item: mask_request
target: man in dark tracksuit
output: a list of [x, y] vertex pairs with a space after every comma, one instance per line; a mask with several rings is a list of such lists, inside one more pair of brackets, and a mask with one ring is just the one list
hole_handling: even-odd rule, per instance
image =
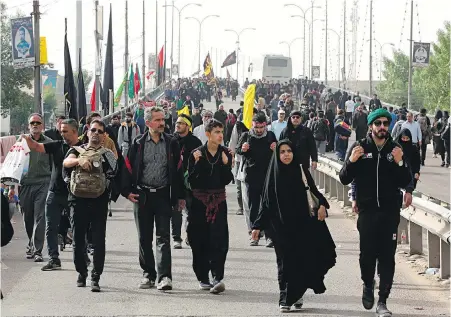
[[312, 168], [316, 169], [318, 160], [318, 152], [313, 134], [311, 130], [302, 124], [302, 112], [295, 110], [292, 111], [288, 120], [287, 126], [281, 133], [279, 140], [289, 139], [295, 147], [296, 151], [296, 155], [299, 159], [300, 163], [305, 166], [310, 167], [310, 158], [312, 161]]
[[386, 302], [392, 286], [395, 267], [395, 253], [397, 245], [397, 230], [400, 219], [400, 202], [403, 196], [398, 188], [405, 188], [411, 183], [411, 172], [409, 166], [403, 160], [403, 153], [400, 145], [395, 142], [388, 133], [391, 117], [390, 113], [382, 108], [374, 111], [368, 116], [368, 122], [371, 132], [367, 138], [356, 142], [349, 150], [339, 176], [341, 181], [345, 186], [354, 181], [356, 188], [356, 199], [359, 215], [357, 226], [360, 236], [360, 259], [361, 277], [364, 283], [363, 288], [362, 302], [365, 309], [371, 309], [374, 305], [374, 278], [377, 261], [380, 275], [379, 296], [376, 312], [380, 317], [388, 317], [393, 315], [387, 308]]
[[[188, 163], [191, 152], [201, 146], [202, 146], [202, 142], [198, 138], [194, 136], [190, 130], [192, 127], [192, 120], [190, 116], [183, 114], [181, 114], [177, 119], [175, 126], [175, 132], [174, 136], [179, 145], [180, 151], [180, 160], [178, 168], [182, 168], [184, 174], [188, 168]], [[174, 209], [171, 220], [172, 224], [172, 233], [174, 244], [174, 249], [182, 249], [181, 229], [183, 220], [183, 216], [181, 211]], [[185, 188], [186, 198], [185, 196], [186, 204], [186, 209], [188, 213], [191, 207], [192, 193], [188, 188]], [[187, 238], [186, 242], [189, 243]]]
[[[246, 177], [245, 181], [247, 188], [249, 204], [250, 214], [245, 216], [249, 218], [249, 222], [251, 229], [253, 223], [258, 215], [263, 187], [266, 174], [277, 140], [275, 134], [271, 131], [267, 131], [266, 122], [266, 115], [263, 113], [256, 113], [253, 118], [252, 127], [249, 131], [242, 134], [236, 149], [236, 153], [243, 156], [246, 163]], [[259, 240], [252, 240], [250, 243], [251, 246], [258, 246]], [[269, 239], [268, 245], [269, 247], [273, 244]]]

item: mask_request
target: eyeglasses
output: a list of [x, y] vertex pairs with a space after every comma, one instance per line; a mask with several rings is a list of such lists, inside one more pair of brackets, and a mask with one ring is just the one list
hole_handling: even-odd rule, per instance
[[34, 121], [30, 122], [29, 124], [34, 126], [35, 124], [37, 126], [42, 124], [42, 122]]
[[373, 122], [375, 123], [373, 124], [377, 127], [380, 127], [383, 123], [384, 127], [389, 127], [390, 123], [389, 121], [384, 121], [377, 120]]
[[300, 119], [300, 116], [294, 115], [290, 117], [293, 119]]
[[96, 128], [92, 128], [90, 129], [91, 133], [96, 133], [96, 132], [101, 135], [104, 134], [104, 131]]

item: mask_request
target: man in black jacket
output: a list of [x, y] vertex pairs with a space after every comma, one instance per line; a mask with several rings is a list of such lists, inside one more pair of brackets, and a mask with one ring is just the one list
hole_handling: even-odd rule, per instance
[[313, 134], [311, 130], [305, 126], [301, 124], [302, 113], [297, 110], [292, 111], [288, 120], [287, 126], [281, 133], [279, 140], [289, 139], [295, 147], [296, 151], [296, 155], [299, 159], [300, 163], [305, 166], [310, 167], [310, 157], [312, 161], [312, 168], [316, 170], [318, 159], [318, 154], [315, 140]]
[[[257, 113], [253, 118], [252, 127], [249, 131], [242, 134], [236, 149], [236, 153], [243, 156], [246, 168], [246, 176], [245, 181], [247, 189], [250, 213], [246, 218], [249, 230], [251, 231], [252, 225], [258, 215], [263, 187], [266, 174], [271, 158], [277, 142], [276, 137], [272, 131], [267, 131], [266, 122], [266, 117], [264, 113]], [[259, 240], [252, 240], [250, 243], [251, 246], [258, 246]], [[272, 241], [267, 241], [270, 247], [272, 245]]]
[[[146, 125], [150, 131], [138, 137], [134, 140], [128, 153], [122, 175], [122, 186], [121, 194], [134, 203], [134, 213], [137, 226], [139, 241], [139, 257], [140, 265], [143, 271], [143, 278], [139, 288], [147, 289], [153, 287], [157, 281], [159, 290], [172, 290], [172, 284], [170, 238], [170, 220], [173, 207], [181, 210], [184, 206], [183, 170], [177, 166], [180, 161], [180, 150], [177, 140], [173, 137], [163, 132], [165, 127], [164, 112], [162, 108], [155, 106], [145, 110], [144, 117]], [[154, 225], [155, 221], [158, 276], [155, 267], [155, 261], [152, 247], [153, 241]]]
[[[174, 136], [178, 143], [180, 148], [181, 158], [178, 165], [181, 167], [184, 174], [187, 170], [189, 157], [193, 150], [201, 146], [202, 142], [198, 138], [194, 136], [190, 130], [192, 127], [192, 119], [188, 115], [182, 114], [177, 119], [175, 126], [176, 131]], [[174, 244], [174, 249], [181, 249], [182, 247], [181, 229], [183, 221], [183, 214], [178, 210], [174, 208], [171, 220], [172, 224], [172, 233]], [[192, 194], [189, 189], [185, 188], [186, 211], [189, 212], [191, 205]]]
[[[386, 110], [382, 108], [374, 111], [368, 116], [368, 124], [372, 133], [365, 139], [356, 142], [349, 150], [343, 166], [339, 174], [340, 180], [345, 186], [354, 181], [356, 188], [356, 198], [359, 215], [357, 226], [360, 236], [360, 261], [361, 277], [364, 283], [363, 288], [362, 302], [365, 309], [371, 309], [374, 305], [374, 276], [377, 261], [380, 275], [379, 296], [376, 313], [384, 317], [391, 316], [391, 312], [387, 309], [386, 302], [392, 286], [395, 267], [395, 253], [397, 245], [397, 230], [400, 219], [400, 202], [402, 194], [399, 188], [406, 188], [411, 181], [411, 172], [409, 166], [403, 160], [403, 152], [400, 145], [393, 141], [388, 131], [392, 115]], [[410, 200], [405, 203], [410, 204]]]

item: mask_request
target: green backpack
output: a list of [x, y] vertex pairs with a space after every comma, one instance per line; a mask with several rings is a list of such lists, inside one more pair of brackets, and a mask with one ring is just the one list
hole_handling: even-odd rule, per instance
[[103, 168], [103, 160], [102, 156], [107, 150], [103, 147], [97, 150], [92, 148], [85, 149], [81, 147], [76, 146], [72, 147], [79, 153], [79, 158], [87, 158], [91, 163], [92, 167], [90, 171], [82, 169], [81, 166], [76, 166], [72, 172], [70, 182], [70, 191], [75, 197], [86, 198], [97, 198], [105, 192], [106, 188], [106, 177]]

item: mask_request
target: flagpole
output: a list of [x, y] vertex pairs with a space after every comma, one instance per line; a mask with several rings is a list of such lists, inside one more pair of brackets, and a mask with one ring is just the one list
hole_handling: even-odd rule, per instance
[[158, 55], [159, 57], [158, 50], [158, 0], [156, 0], [156, 4], [155, 13], [156, 13], [155, 18], [155, 69], [156, 73], [155, 80], [155, 88], [158, 87], [159, 83], [159, 76], [160, 76], [159, 72], [160, 72], [159, 68], [159, 64]]
[[[142, 74], [145, 74], [145, 1], [143, 0], [143, 41], [142, 64]], [[142, 89], [145, 98], [146, 93], [145, 86], [145, 79], [143, 82]]]
[[163, 82], [165, 82], [166, 78], [166, 64], [167, 40], [167, 0], [165, 0], [165, 8], [164, 15], [165, 13], [164, 24], [164, 44], [165, 50], [164, 48], [164, 53], [163, 78]]
[[128, 37], [128, 0], [126, 0], [125, 3], [125, 44], [124, 65], [124, 71], [126, 75], [125, 95], [124, 98], [125, 103], [125, 107], [128, 107], [128, 90], [129, 80], [127, 74], [128, 76], [129, 58]]

